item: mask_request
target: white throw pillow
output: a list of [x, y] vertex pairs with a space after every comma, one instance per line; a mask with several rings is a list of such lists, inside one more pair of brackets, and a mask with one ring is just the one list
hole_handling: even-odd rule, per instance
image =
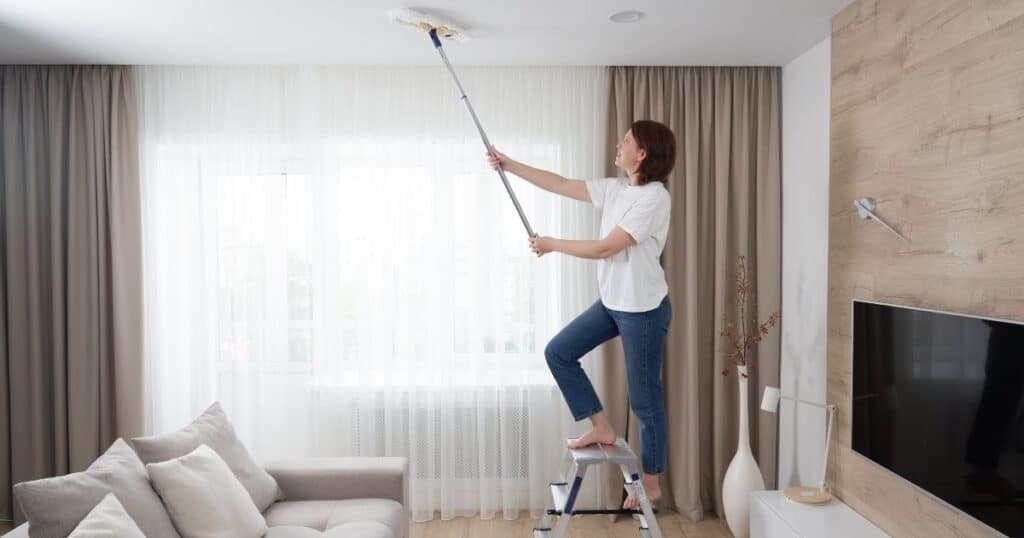
[[131, 518], [113, 493], [108, 493], [87, 515], [75, 528], [67, 538], [108, 538], [112, 537], [127, 538], [146, 538], [142, 531]]
[[145, 465], [153, 485], [159, 494], [175, 526], [184, 538], [216, 537], [229, 538], [254, 538], [263, 536], [268, 531], [266, 523], [249, 494], [224, 461], [214, 450], [204, 444], [184, 456], [163, 462]]
[[222, 458], [249, 493], [261, 513], [277, 500], [283, 499], [283, 495], [274, 479], [256, 463], [238, 438], [234, 428], [220, 404], [216, 401], [206, 411], [187, 426], [177, 431], [163, 435], [133, 438], [131, 443], [143, 464], [157, 463], [186, 455], [202, 444], [208, 445]]

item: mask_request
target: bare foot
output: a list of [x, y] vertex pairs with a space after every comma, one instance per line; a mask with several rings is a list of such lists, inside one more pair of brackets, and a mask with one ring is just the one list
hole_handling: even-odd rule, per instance
[[[659, 483], [659, 475], [651, 475], [644, 473], [641, 478], [641, 483], [648, 499], [652, 505], [661, 498], [662, 494]], [[631, 492], [627, 497], [623, 504], [623, 509], [639, 509], [639, 502]]]
[[601, 426], [596, 426], [580, 437], [568, 442], [568, 448], [573, 449], [581, 448], [595, 443], [608, 444], [614, 444], [617, 438], [615, 431], [609, 427]]

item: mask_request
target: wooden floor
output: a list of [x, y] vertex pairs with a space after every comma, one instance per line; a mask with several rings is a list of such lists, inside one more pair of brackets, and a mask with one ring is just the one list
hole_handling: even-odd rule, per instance
[[[522, 515], [519, 519], [512, 521], [497, 518], [489, 520], [461, 518], [445, 521], [436, 519], [429, 522], [412, 524], [410, 538], [529, 538], [538, 521]], [[657, 517], [664, 538], [695, 538], [699, 537], [724, 538], [732, 537], [724, 521], [716, 519], [708, 519], [695, 523], [684, 517], [669, 511], [663, 511]], [[635, 520], [621, 518], [613, 524], [604, 516], [576, 516], [571, 523], [569, 535], [572, 538], [639, 538], [639, 534]]]
[[[490, 520], [459, 518], [447, 521], [437, 519], [429, 522], [412, 524], [410, 538], [529, 538], [537, 520], [524, 516], [516, 520], [510, 521], [498, 518]], [[657, 517], [664, 538], [694, 538], [699, 537], [728, 538], [732, 536], [724, 522], [717, 519], [709, 519], [696, 523], [691, 522], [686, 518], [671, 512], [665, 511]], [[631, 538], [639, 536], [634, 521], [622, 518], [613, 525], [604, 516], [577, 516], [570, 526], [570, 538]], [[11, 531], [10, 524], [0, 522], [0, 534]]]

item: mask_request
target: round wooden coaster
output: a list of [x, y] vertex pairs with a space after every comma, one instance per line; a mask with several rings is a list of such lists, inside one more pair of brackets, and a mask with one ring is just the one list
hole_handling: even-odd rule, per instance
[[823, 504], [828, 502], [833, 498], [829, 492], [820, 490], [815, 487], [804, 487], [791, 487], [784, 490], [785, 497], [791, 501], [803, 504]]

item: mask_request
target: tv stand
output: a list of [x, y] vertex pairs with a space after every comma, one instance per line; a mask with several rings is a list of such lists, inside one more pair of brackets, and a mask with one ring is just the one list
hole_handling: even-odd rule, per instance
[[819, 537], [840, 538], [878, 538], [890, 536], [837, 499], [822, 505], [806, 505], [793, 502], [785, 498], [781, 491], [756, 491], [751, 494], [750, 513], [750, 538], [815, 538]]

